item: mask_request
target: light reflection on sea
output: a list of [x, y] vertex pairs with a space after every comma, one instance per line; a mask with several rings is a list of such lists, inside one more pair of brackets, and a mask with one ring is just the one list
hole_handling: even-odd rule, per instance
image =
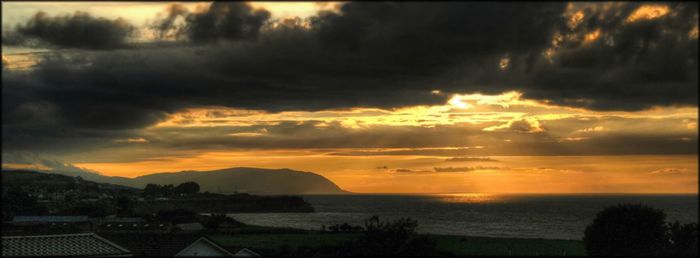
[[250, 213], [228, 214], [236, 219], [248, 224], [318, 230], [323, 225], [327, 226], [345, 222], [355, 225], [363, 225], [364, 220], [375, 214], [382, 219], [394, 219], [408, 216], [419, 221], [419, 232], [436, 234], [505, 237], [561, 239], [581, 239], [585, 228], [602, 208], [624, 202], [633, 203], [642, 203], [664, 210], [667, 215], [667, 221], [679, 220], [684, 223], [698, 222], [698, 195], [609, 195], [603, 194], [581, 195], [513, 195], [487, 194], [437, 194], [435, 195], [337, 195], [333, 196], [313, 195], [303, 197], [316, 208], [316, 213]]
[[442, 202], [453, 203], [488, 203], [503, 202], [509, 198], [505, 195], [492, 194], [484, 193], [459, 193], [457, 194], [437, 194], [429, 195], [437, 198], [435, 199]]

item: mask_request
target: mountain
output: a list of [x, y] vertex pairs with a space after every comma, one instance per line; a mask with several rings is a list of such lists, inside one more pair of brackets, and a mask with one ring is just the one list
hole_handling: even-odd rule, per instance
[[215, 193], [228, 193], [243, 192], [257, 194], [323, 194], [346, 193], [342, 189], [326, 178], [315, 173], [296, 171], [288, 169], [271, 169], [249, 168], [242, 167], [208, 171], [187, 171], [172, 173], [164, 173], [152, 174], [138, 177], [133, 179], [138, 183], [132, 185], [138, 187], [144, 187], [147, 183], [168, 184], [176, 185], [183, 182], [192, 181], [197, 182], [200, 186], [202, 191], [207, 191]]
[[18, 169], [16, 170], [2, 170], [2, 184], [3, 188], [19, 187], [35, 194], [39, 193], [70, 190], [76, 190], [84, 192], [92, 191], [96, 192], [113, 190], [134, 191], [138, 189], [122, 185], [106, 183], [100, 183], [89, 180], [81, 180], [77, 178], [61, 174], [40, 172], [28, 170]]
[[57, 173], [72, 176], [80, 176], [86, 180], [142, 188], [150, 183], [163, 185], [168, 184], [176, 185], [184, 182], [191, 181], [199, 183], [201, 192], [207, 192], [229, 194], [239, 192], [267, 195], [327, 194], [341, 194], [348, 193], [326, 178], [315, 173], [298, 171], [287, 169], [268, 169], [240, 167], [208, 171], [185, 171], [169, 173], [159, 173], [141, 176], [135, 178], [115, 177], [106, 176], [94, 173], [71, 171], [54, 171]]

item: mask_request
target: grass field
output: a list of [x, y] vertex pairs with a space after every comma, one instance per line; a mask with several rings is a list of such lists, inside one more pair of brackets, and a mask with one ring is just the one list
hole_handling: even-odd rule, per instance
[[[582, 241], [564, 240], [534, 239], [501, 238], [479, 237], [469, 237], [438, 235], [430, 235], [436, 241], [439, 249], [460, 256], [578, 256], [584, 256], [585, 254]], [[316, 247], [322, 245], [332, 245], [339, 244], [357, 237], [360, 233], [330, 233], [310, 232], [308, 233], [265, 233], [225, 235], [221, 234], [211, 235], [210, 237], [224, 246], [245, 247], [263, 252], [280, 248], [296, 248], [301, 246]]]
[[583, 241], [565, 240], [535, 239], [502, 238], [480, 237], [468, 237], [437, 235], [430, 236], [435, 239], [440, 250], [446, 251], [458, 256], [556, 256], [585, 256]]

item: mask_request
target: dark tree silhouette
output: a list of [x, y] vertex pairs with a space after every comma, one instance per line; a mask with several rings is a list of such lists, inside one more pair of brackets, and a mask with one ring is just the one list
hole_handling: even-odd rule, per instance
[[176, 193], [185, 194], [194, 194], [199, 192], [200, 188], [199, 184], [195, 182], [186, 182], [178, 185], [174, 190]]
[[2, 197], [2, 210], [3, 220], [8, 220], [17, 215], [43, 215], [48, 214], [48, 210], [46, 206], [38, 203], [36, 199], [18, 188], [12, 188], [3, 192]]
[[365, 233], [354, 245], [353, 251], [358, 252], [357, 255], [382, 256], [431, 256], [442, 255], [437, 251], [436, 244], [433, 240], [424, 235], [420, 235], [415, 231], [418, 225], [417, 221], [409, 218], [403, 218], [393, 221], [382, 221], [376, 215], [365, 221]]
[[171, 184], [165, 185], [151, 184], [147, 184], [142, 193], [142, 197], [173, 197], [174, 195], [187, 194], [194, 194], [199, 192], [200, 186], [195, 182], [187, 182], [174, 186]]
[[86, 215], [90, 217], [103, 217], [109, 215], [109, 207], [105, 203], [99, 202], [77, 202], [72, 206], [62, 213], [65, 213], [71, 215]]
[[119, 196], [116, 201], [117, 215], [126, 217], [127, 216], [131, 216], [134, 212], [134, 208], [135, 204], [133, 200], [127, 196]]
[[615, 206], [608, 207], [598, 213], [592, 224], [587, 227], [585, 231], [584, 241], [586, 250], [589, 255], [600, 256], [643, 256], [658, 255], [662, 254], [667, 241], [666, 235], [667, 229], [665, 221], [666, 214], [661, 210], [656, 209], [640, 204], [619, 204]]
[[167, 221], [175, 223], [188, 223], [197, 221], [195, 212], [190, 210], [182, 209], [176, 209], [172, 210], [161, 210], [156, 213], [156, 219], [162, 221]]
[[160, 191], [160, 186], [156, 184], [147, 184], [142, 193], [142, 196], [145, 197], [154, 197], [159, 195]]

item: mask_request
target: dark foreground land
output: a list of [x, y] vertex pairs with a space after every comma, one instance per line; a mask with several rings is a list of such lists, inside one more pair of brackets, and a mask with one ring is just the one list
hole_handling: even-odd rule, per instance
[[[428, 235], [435, 240], [439, 250], [457, 256], [579, 256], [586, 256], [583, 241], [567, 240], [534, 239], [500, 238], [440, 235]], [[246, 247], [257, 251], [262, 254], [279, 255], [301, 249], [315, 248], [325, 245], [338, 245], [357, 238], [363, 233], [349, 233], [305, 232], [282, 232], [285, 230], [277, 229], [278, 232], [262, 232], [266, 229], [261, 227], [256, 230], [234, 234], [223, 234], [219, 233], [211, 234], [210, 237], [224, 246], [233, 248]], [[268, 231], [274, 231], [274, 228], [267, 228]]]

